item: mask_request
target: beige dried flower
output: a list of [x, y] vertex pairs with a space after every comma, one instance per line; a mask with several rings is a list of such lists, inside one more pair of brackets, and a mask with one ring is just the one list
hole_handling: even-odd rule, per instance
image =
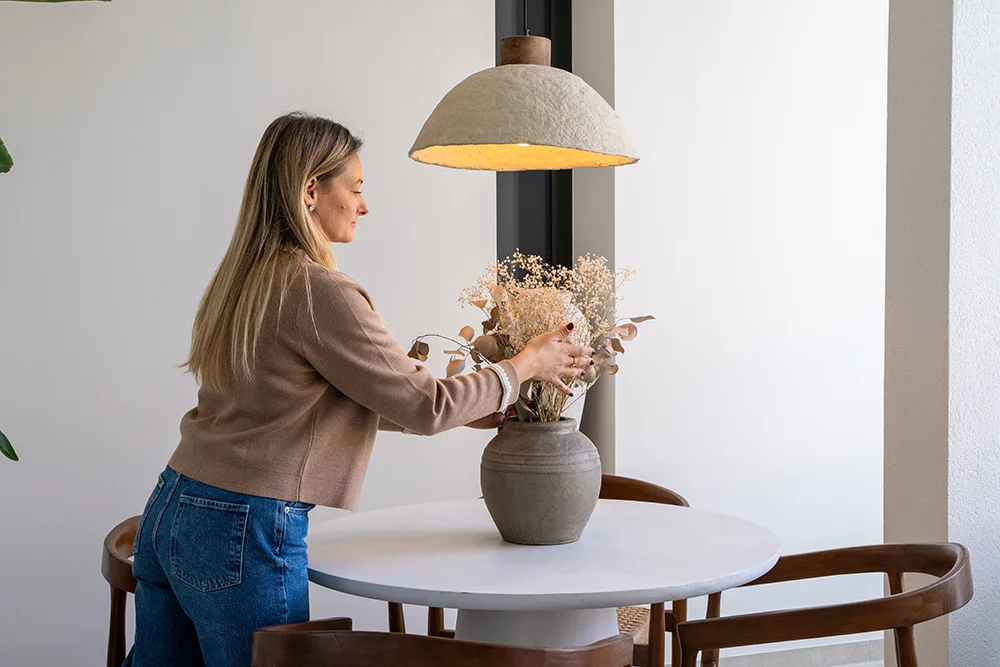
[[[623, 342], [633, 341], [639, 331], [635, 325], [653, 317], [630, 318], [630, 323], [622, 324], [616, 315], [619, 289], [633, 273], [630, 269], [611, 271], [605, 258], [591, 255], [579, 257], [574, 268], [549, 265], [540, 257], [516, 252], [513, 256], [488, 266], [475, 285], [463, 290], [460, 300], [463, 305], [472, 305], [488, 316], [482, 323], [483, 335], [475, 339], [470, 327], [463, 328], [459, 340], [447, 339], [458, 345], [458, 349], [447, 351], [456, 357], [449, 366], [449, 375], [462, 371], [458, 362], [471, 355], [477, 371], [485, 364], [511, 358], [520, 352], [533, 337], [546, 332], [556, 330], [571, 322], [575, 325], [569, 342], [595, 348], [595, 365], [581, 378], [564, 378], [565, 383], [584, 393], [600, 376], [617, 374], [616, 356], [624, 352]], [[521, 391], [516, 407], [517, 417], [522, 420], [557, 421], [566, 406], [566, 397], [552, 385], [535, 381]], [[415, 340], [411, 356], [426, 359], [426, 344], [422, 339], [436, 335], [428, 334]]]

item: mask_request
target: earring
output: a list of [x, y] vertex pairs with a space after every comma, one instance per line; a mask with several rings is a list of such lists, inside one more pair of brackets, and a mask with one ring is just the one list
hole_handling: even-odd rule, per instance
[[315, 208], [315, 204], [310, 204], [308, 208], [308, 209], [310, 212], [314, 212], [316, 207]]

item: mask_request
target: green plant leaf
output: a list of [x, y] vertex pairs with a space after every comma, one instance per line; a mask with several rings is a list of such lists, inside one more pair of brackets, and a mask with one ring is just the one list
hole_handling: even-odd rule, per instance
[[9, 440], [1, 431], [0, 433], [0, 452], [6, 457], [13, 461], [19, 461], [18, 457]]
[[6, 148], [2, 140], [0, 140], [0, 173], [5, 173], [9, 172], [13, 165], [13, 160], [10, 154]]

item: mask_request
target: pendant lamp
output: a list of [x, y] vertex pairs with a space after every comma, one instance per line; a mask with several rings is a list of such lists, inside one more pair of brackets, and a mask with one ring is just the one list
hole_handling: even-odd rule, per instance
[[607, 102], [581, 78], [567, 71], [550, 66], [551, 43], [548, 38], [536, 36], [514, 36], [501, 39], [500, 65], [472, 74], [446, 94], [425, 122], [408, 155], [418, 162], [462, 169], [505, 171], [563, 169], [616, 166], [634, 163], [639, 157], [623, 123]]

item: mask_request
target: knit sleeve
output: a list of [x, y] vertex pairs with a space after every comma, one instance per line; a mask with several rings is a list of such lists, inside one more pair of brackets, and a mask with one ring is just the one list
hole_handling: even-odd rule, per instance
[[395, 432], [407, 434], [411, 433], [410, 431], [380, 415], [378, 426], [378, 430], [388, 432]]
[[[323, 271], [312, 272], [312, 313], [305, 298], [299, 305], [296, 322], [302, 353], [311, 365], [332, 385], [348, 397], [405, 430], [424, 435], [432, 435], [473, 421], [505, 408], [501, 403], [506, 392], [498, 374], [488, 369], [447, 379], [438, 379], [427, 369], [414, 363], [391, 337], [364, 290], [344, 275]], [[507, 360], [499, 363], [514, 388], [520, 385], [516, 367]]]

